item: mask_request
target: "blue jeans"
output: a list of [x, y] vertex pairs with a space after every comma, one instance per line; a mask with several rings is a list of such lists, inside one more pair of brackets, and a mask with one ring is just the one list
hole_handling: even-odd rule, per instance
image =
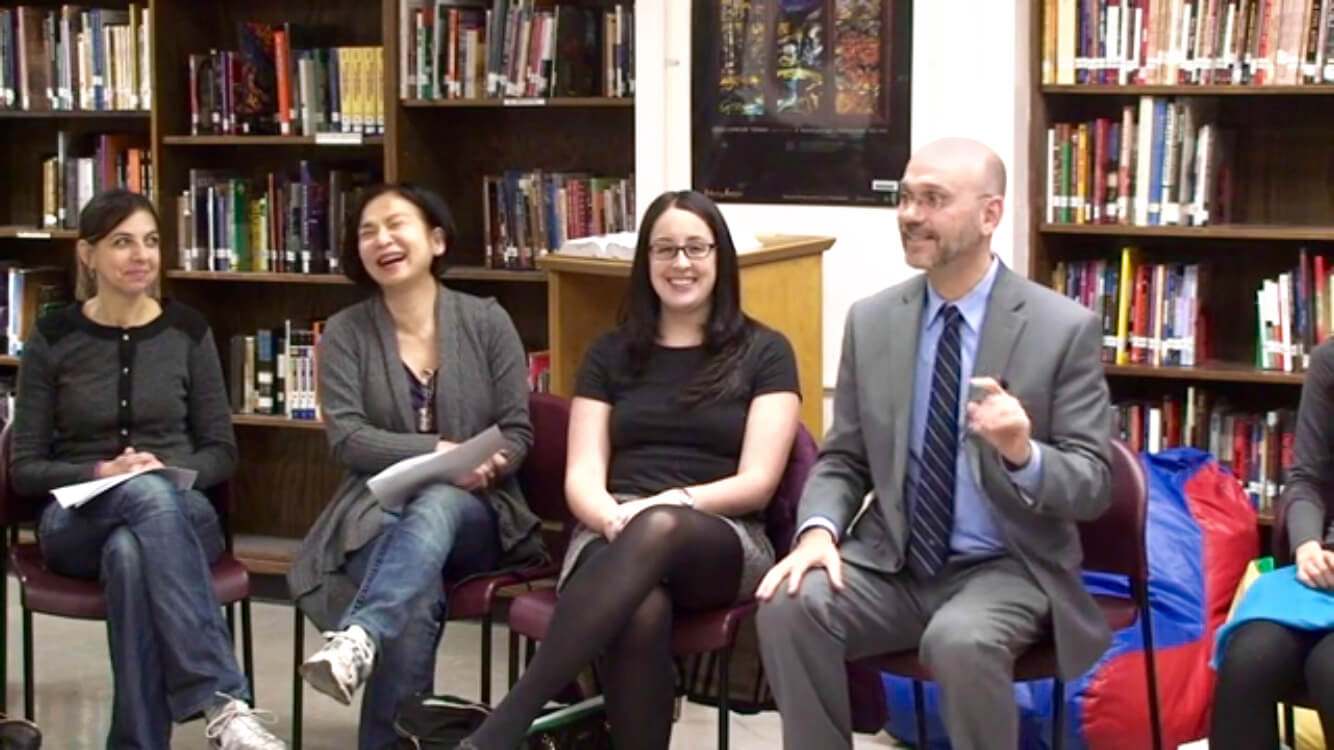
[[168, 480], [156, 475], [141, 475], [78, 508], [66, 509], [53, 502], [41, 514], [38, 533], [44, 563], [54, 572], [71, 577], [100, 580], [106, 596], [108, 637], [114, 683], [112, 723], [107, 748], [168, 749], [173, 721], [183, 722], [219, 702], [216, 692], [248, 700], [249, 689], [237, 666], [232, 641], [211, 586], [209, 564], [223, 553], [224, 543], [219, 520], [207, 497], [196, 491], [179, 492]]
[[385, 512], [384, 528], [374, 540], [348, 558], [347, 572], [361, 586], [339, 627], [362, 626], [376, 645], [375, 663], [363, 697], [359, 729], [359, 750], [382, 750], [395, 747], [396, 737], [392, 727], [396, 709], [407, 696], [434, 690], [435, 657], [447, 610], [442, 578], [455, 579], [496, 568], [501, 556], [495, 512], [484, 500], [449, 484], [433, 484], [422, 490], [397, 513]]

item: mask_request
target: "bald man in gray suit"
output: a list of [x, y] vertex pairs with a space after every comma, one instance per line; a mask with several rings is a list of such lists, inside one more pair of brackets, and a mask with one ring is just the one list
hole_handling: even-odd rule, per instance
[[771, 570], [758, 589], [761, 653], [782, 717], [785, 748], [792, 750], [851, 748], [850, 712], [843, 661], [915, 647], [942, 690], [944, 721], [954, 749], [994, 750], [1018, 745], [1018, 718], [1011, 685], [1015, 657], [1048, 634], [1054, 637], [1061, 677], [1071, 680], [1094, 663], [1111, 641], [1106, 622], [1080, 579], [1081, 549], [1075, 522], [1093, 520], [1108, 507], [1111, 412], [1101, 361], [1101, 323], [1090, 310], [1007, 269], [991, 252], [991, 238], [1004, 213], [1005, 169], [997, 155], [973, 140], [949, 139], [931, 143], [914, 155], [904, 174], [898, 218], [908, 265], [926, 272], [853, 305], [847, 317], [831, 430], [801, 498], [795, 549]]

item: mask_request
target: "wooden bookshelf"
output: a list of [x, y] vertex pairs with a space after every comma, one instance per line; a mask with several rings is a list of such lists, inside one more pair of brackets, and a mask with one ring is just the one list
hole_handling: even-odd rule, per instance
[[71, 240], [76, 239], [78, 235], [77, 230], [71, 229], [47, 228], [16, 226], [0, 226], [0, 239], [37, 240]]
[[1070, 96], [1117, 96], [1122, 97], [1146, 95], [1165, 96], [1233, 96], [1238, 97], [1261, 96], [1267, 97], [1286, 96], [1328, 96], [1334, 93], [1334, 85], [1323, 84], [1315, 85], [1130, 85], [1123, 86], [1111, 85], [1061, 85], [1049, 84], [1040, 86], [1040, 94]]
[[1082, 224], [1042, 223], [1036, 228], [1039, 233], [1049, 235], [1093, 235], [1106, 237], [1217, 240], [1270, 240], [1278, 242], [1298, 242], [1302, 241], [1323, 242], [1334, 241], [1334, 225], [1230, 224], [1205, 226], [1148, 226], [1113, 224]]
[[512, 97], [506, 98], [454, 99], [411, 99], [403, 100], [403, 106], [411, 108], [545, 108], [578, 107], [634, 108], [634, 100], [630, 98], [598, 97]]
[[6, 355], [0, 355], [0, 367], [17, 367], [19, 363], [19, 358], [17, 357]]
[[17, 110], [0, 110], [0, 119], [35, 120], [93, 120], [142, 119], [147, 120], [152, 113], [148, 110], [45, 110], [39, 111]]
[[1168, 380], [1192, 381], [1245, 384], [1299, 385], [1305, 380], [1302, 372], [1284, 372], [1258, 369], [1237, 363], [1214, 362], [1195, 367], [1183, 367], [1136, 365], [1105, 365], [1105, 373], [1111, 377], [1138, 378], [1154, 378]]
[[[182, 281], [213, 282], [268, 283], [331, 285], [348, 285], [352, 283], [344, 274], [319, 274], [251, 272], [197, 271], [172, 270], [165, 273], [168, 279]], [[530, 283], [546, 284], [546, 272], [539, 270], [518, 270], [463, 266], [447, 267], [444, 276], [445, 280]]]
[[324, 431], [324, 425], [323, 421], [291, 419], [281, 416], [253, 414], [233, 414], [232, 419], [234, 425], [240, 427], [255, 427], [277, 429], [291, 429]]
[[162, 143], [166, 145], [191, 146], [325, 146], [332, 148], [346, 148], [384, 146], [384, 136], [331, 133], [307, 136], [295, 135], [171, 135], [162, 137]]
[[[1209, 407], [1225, 406], [1224, 413], [1267, 415], [1296, 408], [1304, 373], [1257, 368], [1256, 294], [1263, 282], [1297, 267], [1301, 252], [1329, 257], [1334, 241], [1334, 206], [1328, 198], [1334, 183], [1334, 143], [1323, 123], [1334, 117], [1334, 85], [1168, 85], [1052, 84], [1043, 80], [1044, 20], [1042, 9], [1032, 14], [1030, 66], [1029, 194], [1031, 238], [1028, 276], [1043, 283], [1056, 284], [1058, 264], [1066, 270], [1100, 260], [1118, 271], [1123, 248], [1135, 248], [1140, 265], [1199, 264], [1209, 268], [1198, 308], [1207, 349], [1197, 354], [1205, 361], [1193, 367], [1107, 364], [1105, 370], [1114, 403], [1144, 403], [1144, 411], [1161, 408], [1164, 430], [1171, 423], [1169, 408], [1185, 422], [1188, 391], [1208, 394]], [[1100, 117], [1119, 127], [1129, 106], [1139, 136], [1145, 126], [1139, 106], [1142, 96], [1186, 102], [1199, 116], [1193, 124], [1212, 123], [1218, 144], [1236, 138], [1229, 157], [1214, 167], [1210, 186], [1212, 224], [1205, 226], [1145, 226], [1117, 223], [1052, 223], [1047, 208], [1063, 206], [1047, 194], [1054, 156], [1049, 129], [1060, 123], [1091, 123]], [[1078, 147], [1071, 149], [1072, 194], [1079, 178], [1093, 186], [1104, 171], [1096, 159], [1098, 127], [1087, 127], [1087, 162], [1080, 163]], [[1134, 140], [1129, 172], [1132, 181], [1131, 208], [1139, 185], [1139, 143]], [[1170, 172], [1161, 187], [1181, 184], [1180, 171]], [[1194, 192], [1182, 196], [1165, 194], [1164, 201], [1193, 202]], [[1122, 154], [1111, 152], [1105, 165], [1112, 168]], [[1157, 50], [1149, 50], [1148, 60], [1158, 59]], [[1193, 166], [1186, 178], [1197, 179]]]

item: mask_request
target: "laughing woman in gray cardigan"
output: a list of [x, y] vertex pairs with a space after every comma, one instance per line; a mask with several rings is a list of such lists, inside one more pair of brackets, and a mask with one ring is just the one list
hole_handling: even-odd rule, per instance
[[[306, 682], [346, 705], [363, 682], [368, 682], [360, 719], [359, 748], [375, 750], [394, 747], [393, 716], [397, 705], [410, 694], [433, 689], [434, 659], [447, 607], [442, 581], [500, 567], [546, 561], [537, 518], [527, 507], [514, 475], [531, 445], [526, 356], [511, 319], [497, 303], [446, 289], [438, 280], [454, 232], [449, 210], [440, 197], [417, 187], [398, 185], [367, 190], [354, 214], [357, 224], [342, 253], [347, 276], [378, 293], [330, 317], [319, 345], [319, 378], [322, 408], [333, 457], [348, 470], [334, 497], [307, 536], [288, 576], [292, 592], [303, 612], [325, 632], [326, 644], [300, 667]], [[367, 488], [367, 479], [399, 460], [452, 446], [495, 424], [507, 445], [461, 482], [428, 485], [400, 508], [383, 507]]]

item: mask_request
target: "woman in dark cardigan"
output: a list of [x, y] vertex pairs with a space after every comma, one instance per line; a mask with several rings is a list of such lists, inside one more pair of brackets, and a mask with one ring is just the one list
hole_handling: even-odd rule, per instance
[[65, 485], [166, 465], [196, 471], [195, 489], [183, 491], [159, 474], [141, 474], [76, 508], [49, 502], [39, 518], [38, 535], [44, 564], [61, 575], [100, 580], [106, 597], [108, 634], [115, 689], [107, 748], [168, 748], [173, 724], [204, 714], [211, 747], [227, 750], [284, 748], [249, 709], [250, 687], [237, 668], [232, 641], [210, 584], [209, 564], [224, 552], [223, 529], [207, 497], [199, 491], [228, 480], [235, 468], [237, 453], [217, 350], [206, 320], [190, 307], [155, 298], [160, 260], [157, 212], [147, 198], [121, 189], [97, 195], [83, 208], [79, 220], [77, 297], [82, 301], [45, 314], [23, 346], [13, 427], [12, 479], [19, 493], [37, 495]]
[[[1304, 683], [1318, 710], [1325, 738], [1334, 738], [1334, 628], [1322, 631], [1291, 627], [1283, 622], [1294, 613], [1276, 610], [1271, 619], [1253, 619], [1239, 624], [1224, 644], [1215, 689], [1209, 740], [1211, 750], [1245, 749], [1276, 746], [1277, 730], [1276, 704], [1289, 698], [1294, 688]], [[1288, 476], [1283, 499], [1288, 504], [1286, 524], [1299, 582], [1312, 588], [1334, 593], [1334, 552], [1328, 548], [1334, 540], [1334, 516], [1328, 504], [1334, 490], [1334, 341], [1326, 340], [1313, 351], [1298, 410], [1295, 440], [1295, 463]]]
[[[514, 475], [531, 445], [526, 356], [511, 319], [497, 303], [446, 289], [439, 281], [446, 252], [453, 239], [453, 223], [445, 203], [427, 190], [399, 184], [365, 191], [354, 214], [358, 222], [343, 251], [343, 265], [349, 278], [378, 292], [329, 318], [319, 345], [320, 398], [332, 454], [348, 470], [333, 499], [305, 539], [288, 579], [299, 606], [325, 633], [328, 642], [301, 666], [302, 677], [318, 690], [347, 705], [362, 683], [369, 680], [361, 712], [359, 747], [366, 750], [394, 747], [393, 714], [404, 697], [433, 688], [434, 658], [446, 611], [442, 574], [454, 578], [499, 567], [546, 561], [538, 519], [527, 507]], [[384, 507], [368, 489], [367, 479], [401, 459], [451, 447], [493, 426], [498, 425], [506, 445], [456, 486], [442, 482], [425, 487], [400, 507]]]

